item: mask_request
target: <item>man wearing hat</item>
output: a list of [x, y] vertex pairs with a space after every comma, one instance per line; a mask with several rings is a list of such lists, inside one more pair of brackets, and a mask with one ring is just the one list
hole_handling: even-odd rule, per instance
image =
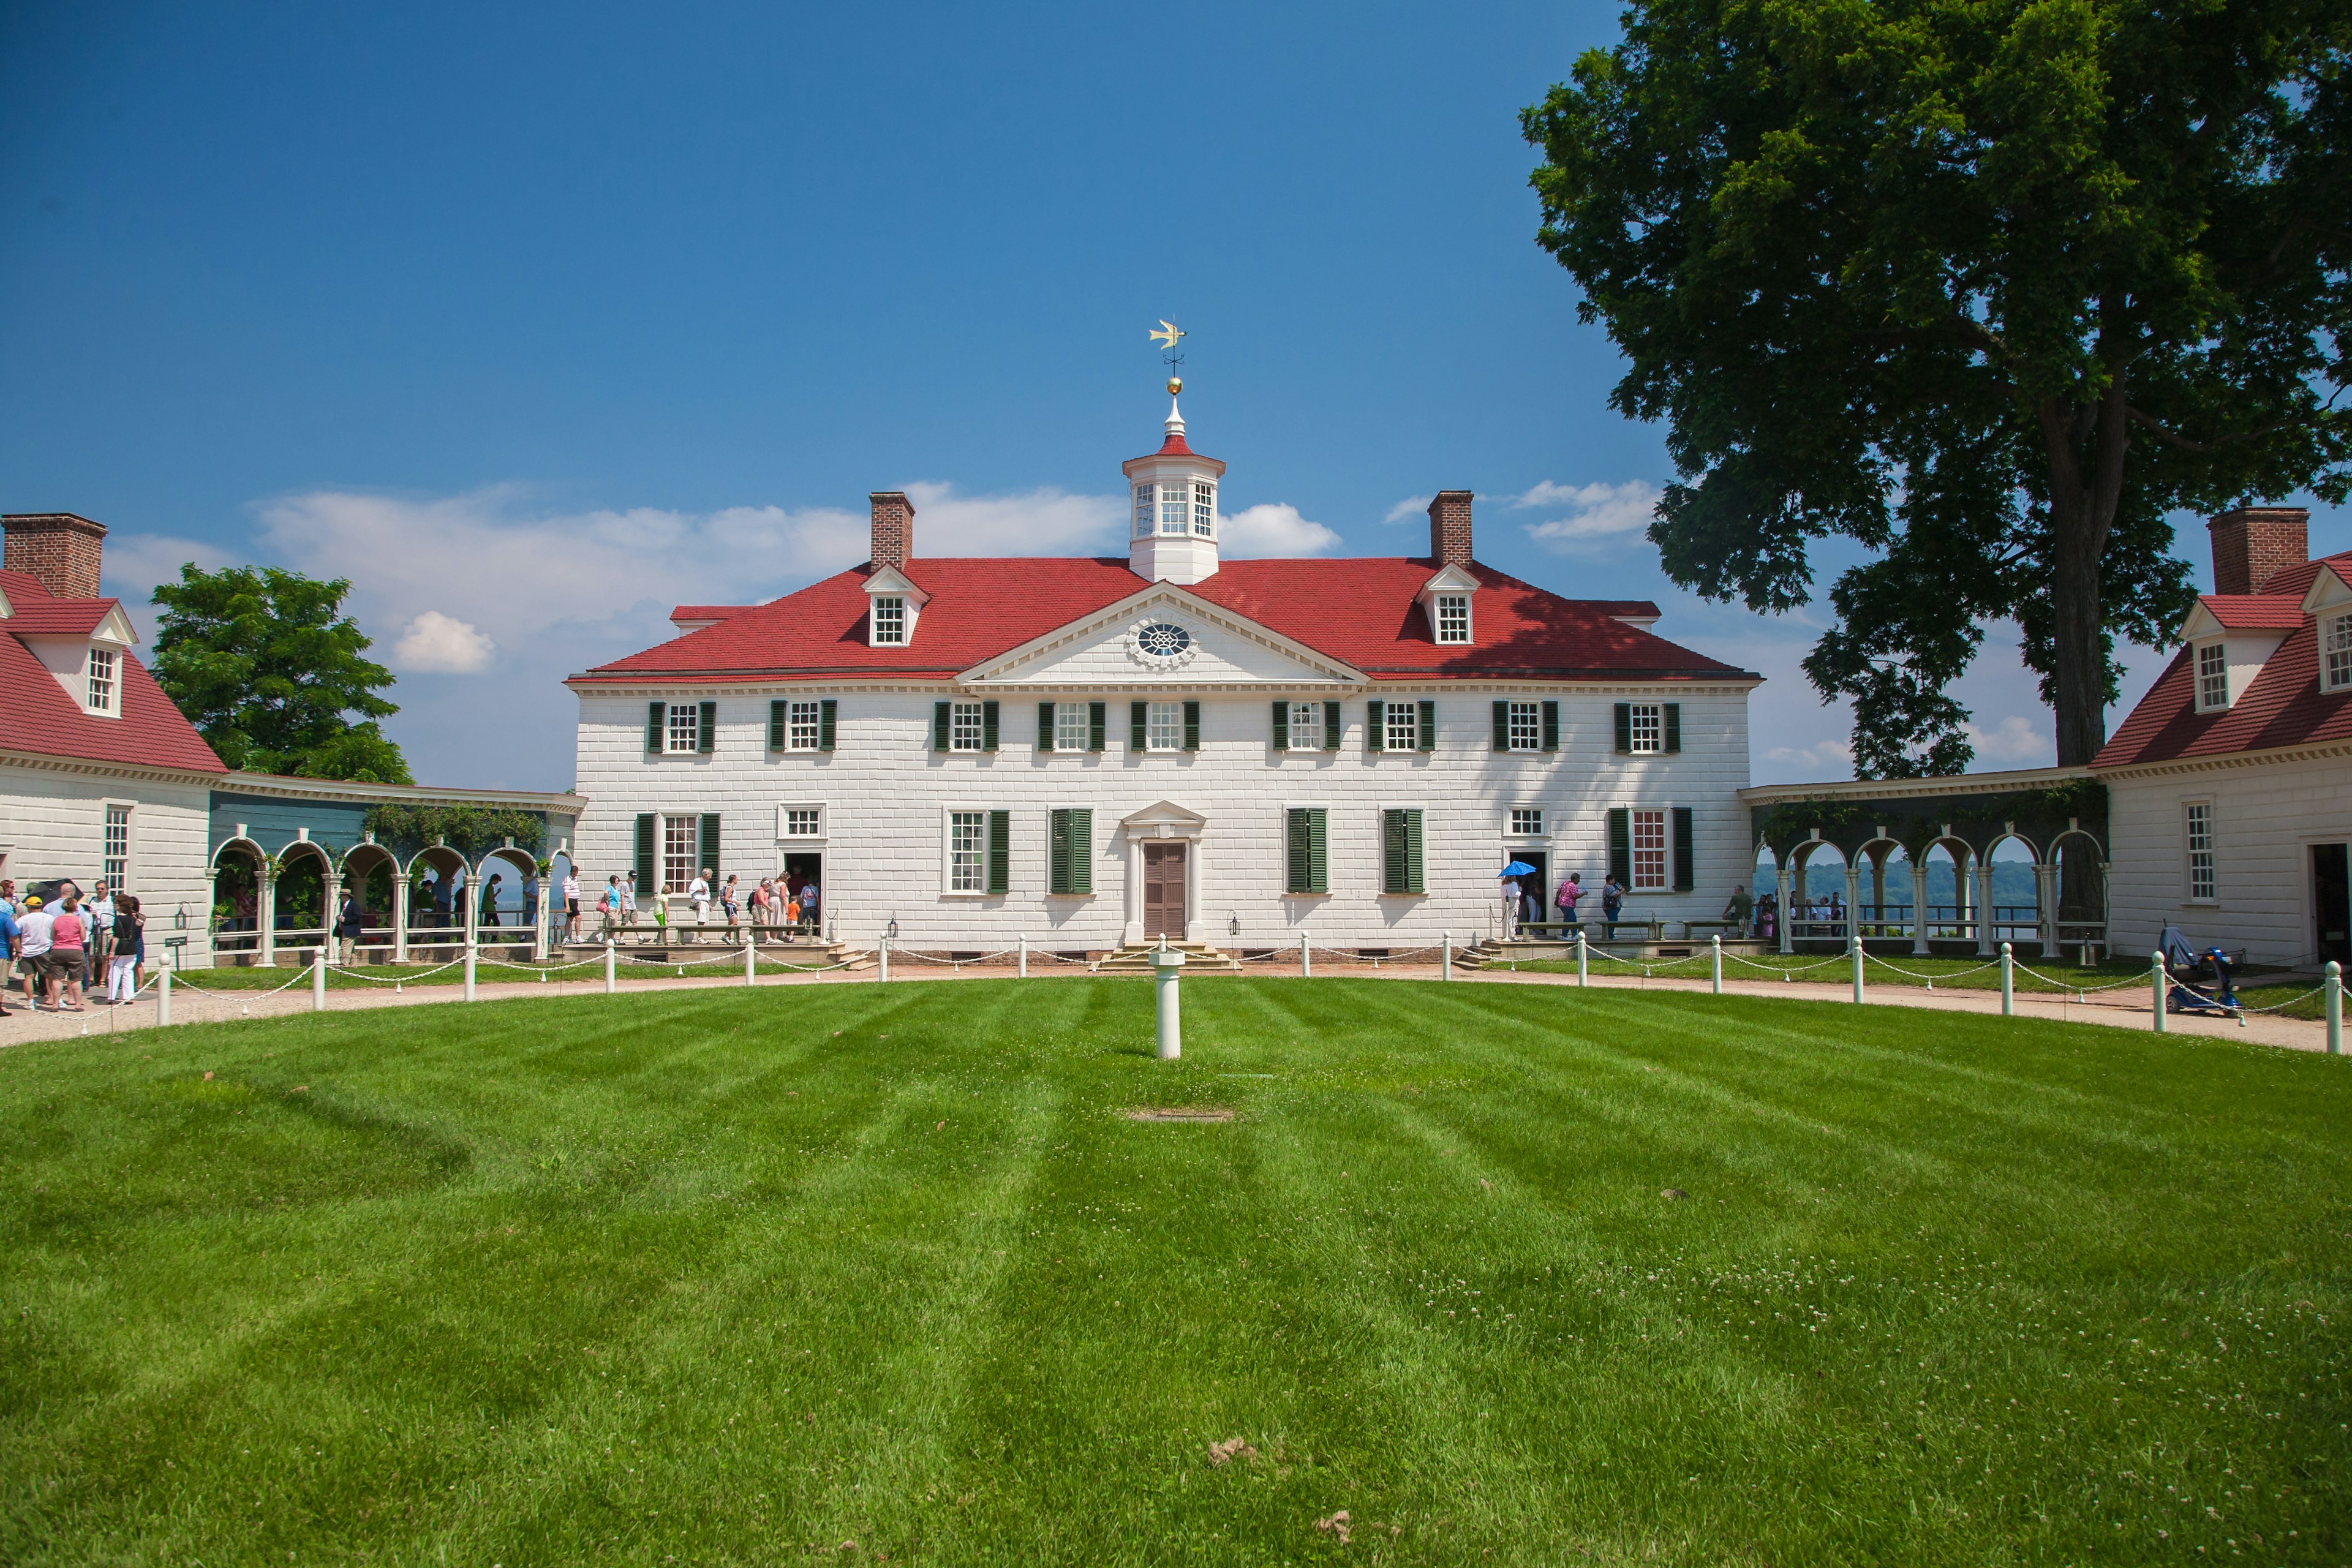
[[37, 896], [25, 900], [26, 913], [17, 923], [17, 961], [29, 1008], [37, 1013], [42, 991], [46, 989], [48, 958], [52, 944], [53, 916], [43, 906], [43, 900]]

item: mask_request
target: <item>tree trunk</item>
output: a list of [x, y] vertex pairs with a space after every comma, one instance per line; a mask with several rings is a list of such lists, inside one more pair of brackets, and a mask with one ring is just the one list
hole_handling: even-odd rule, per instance
[[2102, 559], [2119, 503], [2127, 439], [2125, 378], [2121, 366], [2114, 366], [2100, 402], [2087, 408], [2055, 397], [2043, 400], [2037, 411], [2050, 463], [2051, 582], [2056, 762], [2063, 766], [2085, 765], [2105, 744], [2105, 657], [2103, 631]]

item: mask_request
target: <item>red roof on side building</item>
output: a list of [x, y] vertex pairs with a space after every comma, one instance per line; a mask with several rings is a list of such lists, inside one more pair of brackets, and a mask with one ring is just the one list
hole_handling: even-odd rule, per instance
[[2277, 630], [2291, 631], [2302, 626], [2301, 595], [2200, 595], [2200, 604], [2225, 629], [2234, 631]]
[[[1625, 624], [1617, 616], [1655, 616], [1649, 602], [1569, 600], [1474, 563], [1473, 646], [1436, 645], [1416, 597], [1438, 566], [1429, 559], [1237, 560], [1182, 590], [1379, 679], [1754, 679], [1759, 678]], [[863, 565], [572, 679], [589, 685], [656, 679], [719, 679], [782, 675], [845, 679], [888, 676], [945, 679], [1122, 600], [1150, 585], [1120, 558], [918, 558], [902, 570], [927, 595], [909, 647], [875, 647], [866, 643], [866, 567]]]
[[2226, 710], [2201, 714], [2196, 710], [2192, 649], [2182, 648], [2090, 764], [2100, 769], [2272, 750], [2352, 738], [2352, 689], [2326, 694], [2320, 690], [2316, 619], [2300, 614], [2301, 600], [2321, 571], [2332, 571], [2352, 585], [2352, 551], [2273, 573], [2261, 595], [2204, 596], [2203, 604], [2266, 606], [2252, 613], [2262, 619], [2218, 617], [2228, 629], [2281, 629], [2269, 606], [2282, 602], [2295, 608], [2293, 626], [2235, 703]]
[[227, 772], [225, 765], [129, 649], [121, 650], [120, 715], [110, 717], [88, 714], [22, 639], [23, 636], [87, 637], [117, 604], [111, 599], [56, 599], [35, 578], [22, 573], [0, 572], [0, 590], [14, 613], [0, 620], [0, 749], [55, 757], [215, 773]]

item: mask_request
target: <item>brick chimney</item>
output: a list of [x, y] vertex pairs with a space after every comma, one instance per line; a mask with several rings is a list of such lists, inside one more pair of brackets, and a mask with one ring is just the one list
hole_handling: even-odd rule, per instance
[[870, 562], [875, 570], [889, 567], [903, 569], [911, 558], [914, 508], [904, 491], [870, 492], [871, 521]]
[[2221, 514], [2209, 522], [2217, 595], [2259, 595], [2273, 575], [2284, 568], [2304, 564], [2308, 558], [2307, 510], [2300, 507], [2243, 507]]
[[1429, 505], [1430, 534], [1430, 554], [1441, 565], [1467, 565], [1472, 560], [1472, 514], [1473, 492], [1465, 489], [1439, 491]]
[[89, 598], [99, 596], [102, 540], [107, 531], [102, 523], [74, 514], [9, 514], [0, 518], [0, 526], [5, 526], [5, 557], [0, 557], [0, 567], [35, 577], [52, 595], [62, 598]]

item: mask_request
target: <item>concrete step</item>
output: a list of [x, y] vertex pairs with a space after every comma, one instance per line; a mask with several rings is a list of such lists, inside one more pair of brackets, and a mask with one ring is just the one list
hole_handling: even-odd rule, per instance
[[[1150, 957], [1160, 944], [1156, 942], [1147, 944], [1124, 946], [1088, 966], [1095, 973], [1149, 974], [1154, 971]], [[1239, 971], [1240, 961], [1205, 942], [1194, 941], [1170, 942], [1167, 946], [1186, 955], [1184, 973], [1198, 973], [1204, 970]]]

